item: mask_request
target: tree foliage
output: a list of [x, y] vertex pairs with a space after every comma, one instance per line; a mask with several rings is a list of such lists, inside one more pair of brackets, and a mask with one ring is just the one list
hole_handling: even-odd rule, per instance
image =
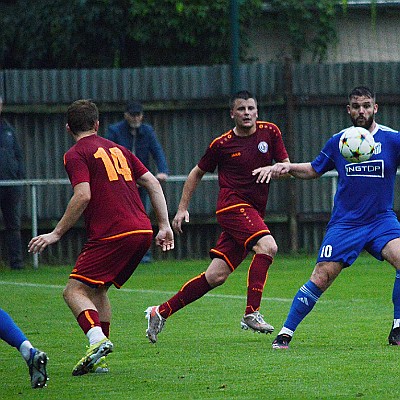
[[295, 61], [300, 61], [304, 54], [309, 53], [315, 61], [323, 61], [326, 57], [329, 46], [334, 45], [337, 41], [337, 37], [335, 25], [335, 6], [338, 2], [334, 0], [301, 0], [270, 0], [270, 4], [273, 10], [277, 13], [278, 17], [275, 21], [277, 28], [284, 29], [287, 33], [287, 37], [291, 50], [291, 55]]
[[[0, 68], [92, 68], [135, 67], [169, 65], [206, 65], [230, 62], [230, 0], [28, 0], [0, 1]], [[249, 47], [247, 31], [257, 24], [267, 23], [286, 32], [291, 55], [295, 61], [301, 61], [304, 54], [311, 54], [314, 61], [324, 61], [329, 48], [336, 43], [335, 16], [338, 0], [238, 0], [240, 9], [241, 51]], [[267, 1], [275, 13], [272, 19], [262, 14], [262, 5]], [[342, 12], [346, 10], [347, 0], [342, 0]], [[242, 61], [246, 61], [246, 52], [240, 51]], [[376, 0], [371, 0], [372, 8], [376, 12]]]
[[12, 40], [7, 47], [8, 53], [3, 66], [9, 68], [77, 68], [110, 67], [114, 65], [120, 46], [119, 42], [124, 35], [125, 25], [125, 19], [129, 9], [130, 1], [94, 0], [90, 1], [80, 0], [41, 0], [37, 1], [21, 0], [16, 3], [15, 9], [8, 16], [10, 30], [14, 32]]
[[[1, 13], [0, 18], [4, 29], [0, 33], [0, 41], [3, 51], [0, 55], [0, 67], [5, 68], [68, 68], [131, 67], [165, 65], [183, 65], [229, 63], [230, 45], [229, 0], [135, 0], [19, 0], [5, 12]], [[242, 0], [240, 18], [242, 27], [259, 12], [261, 7], [261, 0]]]

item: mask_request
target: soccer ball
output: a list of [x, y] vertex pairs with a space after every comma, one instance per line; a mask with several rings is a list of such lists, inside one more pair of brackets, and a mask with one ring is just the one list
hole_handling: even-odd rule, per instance
[[369, 160], [372, 155], [374, 151], [375, 145], [374, 137], [367, 129], [360, 127], [350, 127], [345, 130], [341, 136], [339, 142], [339, 150], [342, 155], [348, 162], [355, 163], [361, 162]]

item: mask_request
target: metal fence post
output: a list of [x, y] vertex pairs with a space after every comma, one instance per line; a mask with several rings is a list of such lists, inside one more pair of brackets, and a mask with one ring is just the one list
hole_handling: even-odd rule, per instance
[[[32, 208], [31, 213], [32, 211], [32, 237], [33, 237], [37, 236], [38, 232], [37, 210], [37, 188], [35, 184], [31, 184], [31, 192]], [[34, 269], [38, 269], [39, 262], [38, 257], [39, 259], [39, 255], [35, 253], [34, 255], [33, 253], [33, 265]]]

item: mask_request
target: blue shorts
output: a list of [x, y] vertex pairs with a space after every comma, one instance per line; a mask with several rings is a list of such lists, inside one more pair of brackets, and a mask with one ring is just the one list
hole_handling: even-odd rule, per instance
[[400, 224], [395, 215], [386, 215], [375, 219], [372, 223], [359, 226], [340, 224], [335, 224], [328, 228], [319, 251], [317, 262], [341, 262], [346, 267], [350, 266], [357, 258], [363, 249], [367, 251], [378, 260], [384, 261], [381, 253], [386, 244], [392, 240], [400, 237]]

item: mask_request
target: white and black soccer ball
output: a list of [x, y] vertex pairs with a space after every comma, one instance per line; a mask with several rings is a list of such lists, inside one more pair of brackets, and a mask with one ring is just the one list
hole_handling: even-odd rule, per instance
[[374, 152], [375, 144], [374, 138], [372, 134], [366, 129], [361, 127], [350, 127], [345, 130], [342, 134], [339, 141], [339, 150], [343, 157], [349, 162], [353, 163], [357, 163], [369, 160]]

